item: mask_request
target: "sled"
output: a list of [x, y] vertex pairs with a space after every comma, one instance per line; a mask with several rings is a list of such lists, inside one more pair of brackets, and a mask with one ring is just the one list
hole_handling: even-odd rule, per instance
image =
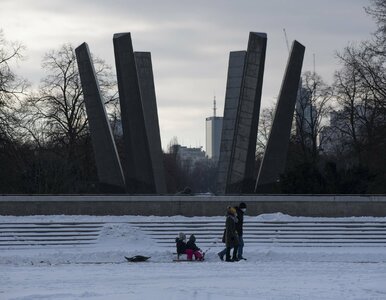
[[[205, 253], [203, 253], [203, 258], [202, 260], [198, 260], [192, 259], [193, 260], [188, 260], [186, 254], [181, 254], [173, 253], [177, 255], [177, 258], [173, 259], [173, 262], [203, 262], [205, 258]], [[185, 258], [180, 258], [183, 257]]]
[[131, 257], [126, 257], [125, 255], [125, 259], [129, 262], [143, 262], [147, 261], [147, 260], [152, 257], [148, 257], [140, 255], [138, 255]]
[[194, 260], [180, 259], [173, 259], [173, 262], [204, 262], [204, 260]]

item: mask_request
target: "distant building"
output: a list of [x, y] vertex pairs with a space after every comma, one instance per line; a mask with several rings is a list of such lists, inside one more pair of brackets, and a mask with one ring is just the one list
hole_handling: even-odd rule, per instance
[[194, 167], [197, 163], [207, 160], [205, 153], [202, 149], [202, 147], [195, 148], [185, 147], [187, 146], [176, 145], [177, 157], [177, 159], [181, 165], [181, 166], [185, 167], [190, 168]]
[[216, 100], [214, 97], [213, 117], [206, 117], [206, 152], [207, 158], [211, 159], [216, 162], [219, 160], [220, 150], [221, 138], [223, 118], [216, 116]]
[[349, 137], [344, 133], [344, 129], [349, 125], [345, 120], [342, 115], [342, 111], [334, 111], [330, 113], [329, 126], [325, 126], [321, 132], [319, 138], [322, 142], [323, 141], [321, 150], [326, 154], [331, 154], [344, 152], [349, 141]]
[[316, 108], [312, 104], [312, 95], [310, 91], [306, 89], [300, 84], [297, 97], [295, 110], [296, 112], [296, 136], [298, 140], [302, 140], [302, 142], [309, 146], [312, 144], [313, 128], [317, 117], [316, 112]]

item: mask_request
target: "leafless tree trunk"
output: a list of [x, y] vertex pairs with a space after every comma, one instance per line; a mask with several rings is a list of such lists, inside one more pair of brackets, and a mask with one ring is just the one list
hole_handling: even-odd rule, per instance
[[324, 142], [322, 132], [326, 124], [326, 120], [331, 110], [331, 100], [333, 95], [332, 88], [326, 84], [318, 74], [310, 72], [304, 72], [302, 80], [302, 84], [299, 90], [298, 99], [296, 106], [296, 117], [297, 139], [300, 144], [306, 160], [310, 160], [312, 162], [316, 162], [318, 157], [319, 148], [322, 147]]
[[263, 155], [266, 147], [269, 136], [270, 131], [272, 126], [274, 111], [275, 107], [272, 105], [268, 107], [263, 109], [259, 118], [258, 130], [256, 146], [256, 157], [261, 159]]
[[[39, 140], [39, 143], [43, 142], [47, 142], [61, 145], [68, 150], [67, 154], [71, 156], [72, 150], [77, 141], [87, 134], [88, 120], [85, 110], [83, 94], [82, 90], [73, 46], [69, 44], [65, 44], [57, 50], [51, 50], [43, 58], [42, 66], [47, 75], [42, 79], [40, 88], [37, 94], [31, 96], [28, 100], [28, 109], [31, 117], [27, 120], [25, 128], [29, 129], [33, 138]], [[116, 85], [111, 72], [111, 68], [99, 59], [95, 59], [94, 62], [98, 78], [102, 93], [106, 96], [107, 103], [111, 103], [117, 100], [117, 92], [112, 92], [112, 88]], [[36, 128], [35, 133], [32, 132], [31, 128]]]
[[15, 42], [11, 42], [5, 39], [2, 30], [0, 30], [0, 140], [4, 139], [9, 140], [13, 138], [16, 131], [19, 120], [17, 116], [17, 109], [20, 108], [20, 101], [22, 96], [25, 95], [25, 91], [28, 86], [27, 81], [17, 76], [11, 68], [11, 64], [20, 61], [23, 57], [23, 52], [25, 48], [21, 43]]

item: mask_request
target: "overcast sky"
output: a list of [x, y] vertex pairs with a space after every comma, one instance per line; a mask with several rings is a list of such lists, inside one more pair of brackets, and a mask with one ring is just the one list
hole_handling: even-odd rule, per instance
[[223, 113], [229, 51], [246, 50], [249, 31], [266, 32], [268, 37], [262, 100], [262, 106], [265, 107], [276, 101], [288, 56], [283, 30], [285, 27], [290, 44], [294, 38], [307, 47], [302, 71], [313, 70], [313, 53], [316, 59], [316, 71], [330, 84], [334, 72], [338, 67], [335, 52], [342, 49], [349, 43], [367, 39], [375, 29], [374, 21], [364, 12], [363, 7], [369, 5], [368, 0], [199, 0], [192, 1], [176, 0], [151, 1], [112, 0], [1, 0], [0, 15], [0, 25], [7, 39], [21, 41], [27, 46], [26, 58], [16, 71], [36, 85], [43, 76], [41, 61], [43, 54], [49, 50], [58, 48], [64, 43], [72, 43], [75, 47], [86, 41], [93, 53], [114, 67], [112, 36], [118, 32], [132, 32], [134, 51], [150, 51], [152, 55], [162, 142], [164, 150], [172, 137], [177, 136], [180, 143], [189, 146], [205, 146], [205, 118], [212, 115], [213, 96], [217, 95], [218, 115]]

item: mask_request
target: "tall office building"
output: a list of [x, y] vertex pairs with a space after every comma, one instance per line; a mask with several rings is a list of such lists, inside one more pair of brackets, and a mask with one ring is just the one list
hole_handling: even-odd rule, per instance
[[213, 116], [206, 118], [206, 154], [208, 158], [216, 162], [219, 160], [220, 150], [221, 138], [223, 118], [216, 116], [216, 99], [214, 96], [213, 107]]
[[304, 88], [302, 85], [302, 81], [300, 80], [299, 88], [297, 97], [296, 102], [295, 110], [296, 116], [293, 121], [296, 123], [296, 134], [297, 140], [308, 147], [312, 147], [313, 138], [316, 133], [314, 132], [316, 124], [318, 117], [316, 109], [313, 104], [312, 93], [309, 89]]

